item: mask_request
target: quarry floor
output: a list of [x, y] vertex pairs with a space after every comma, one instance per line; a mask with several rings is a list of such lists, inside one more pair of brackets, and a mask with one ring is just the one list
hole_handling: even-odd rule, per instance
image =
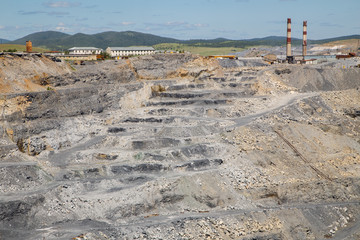
[[137, 57], [126, 60], [87, 63], [83, 65], [70, 65], [64, 62], [58, 63], [42, 57], [4, 57], [0, 59], [1, 114], [0, 165], [0, 239], [267, 239], [360, 239], [360, 68], [342, 68], [341, 63], [308, 66], [288, 65], [268, 65], [259, 59], [239, 60], [222, 59], [217, 60], [182, 54]]

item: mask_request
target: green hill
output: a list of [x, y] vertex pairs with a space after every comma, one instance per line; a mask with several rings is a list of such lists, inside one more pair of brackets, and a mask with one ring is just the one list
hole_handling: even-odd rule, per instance
[[124, 47], [131, 46], [150, 46], [155, 45], [160, 43], [175, 42], [179, 42], [179, 40], [174, 39], [170, 38], [166, 38], [150, 34], [129, 31], [123, 32], [105, 32], [91, 35], [80, 33], [73, 35], [50, 31], [42, 32], [31, 34], [20, 39], [16, 40], [10, 43], [19, 44], [24, 44], [26, 41], [31, 40], [34, 46], [41, 46], [49, 48], [55, 50], [60, 50], [67, 49], [73, 47], [97, 47], [105, 49], [110, 46], [120, 46]]
[[360, 35], [350, 35], [348, 36], [343, 36], [339, 37], [331, 38], [320, 40], [316, 40], [310, 41], [310, 43], [317, 44], [322, 44], [332, 42], [344, 40], [355, 39], [360, 39]]
[[57, 41], [64, 38], [71, 36], [71, 35], [59, 32], [53, 31], [48, 31], [44, 32], [39, 32], [28, 35], [22, 38], [16, 40], [8, 43], [14, 44], [18, 44], [23, 45], [29, 40], [33, 43], [33, 46], [39, 47], [43, 47], [51, 49], [55, 46], [57, 45], [56, 42]]
[[[34, 46], [55, 50], [65, 50], [72, 47], [98, 47], [104, 49], [110, 46], [117, 47], [140, 46], [153, 46], [166, 43], [179, 44], [188, 47], [219, 48], [235, 48], [233, 49], [245, 48], [257, 46], [282, 46], [286, 44], [286, 37], [273, 36], [243, 40], [232, 40], [223, 38], [209, 39], [180, 40], [172, 38], [167, 38], [150, 34], [131, 31], [119, 32], [112, 31], [95, 34], [88, 34], [78, 33], [73, 35], [52, 31], [45, 31], [31, 34], [9, 43], [23, 45], [26, 41], [31, 40]], [[320, 40], [308, 40], [308, 44], [321, 44], [334, 41], [350, 39], [360, 39], [360, 35], [353, 35], [347, 36]], [[303, 44], [301, 39], [292, 38], [292, 45], [299, 45]]]
[[0, 44], [4, 44], [11, 41], [8, 40], [0, 38]]

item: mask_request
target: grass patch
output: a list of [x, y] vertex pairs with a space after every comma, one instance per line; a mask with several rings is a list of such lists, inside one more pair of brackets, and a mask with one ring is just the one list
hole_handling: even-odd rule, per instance
[[241, 51], [245, 49], [241, 48], [223, 47], [218, 48], [206, 47], [190, 47], [184, 51], [188, 51], [194, 54], [198, 54], [202, 56], [217, 55], [224, 55], [233, 54]]
[[217, 55], [222, 55], [233, 54], [244, 50], [244, 48], [228, 47], [215, 47], [195, 46], [194, 45], [190, 46], [185, 44], [171, 43], [164, 43], [162, 44], [158, 44], [153, 47], [157, 50], [170, 50], [190, 52], [193, 54], [198, 54], [202, 56]]
[[[3, 52], [1, 51], [6, 51], [10, 49], [15, 49], [19, 52], [21, 52], [26, 51], [26, 47], [25, 45], [11, 44], [0, 44], [0, 51]], [[50, 50], [44, 48], [38, 47], [34, 47], [31, 49], [35, 52], [45, 52]]]

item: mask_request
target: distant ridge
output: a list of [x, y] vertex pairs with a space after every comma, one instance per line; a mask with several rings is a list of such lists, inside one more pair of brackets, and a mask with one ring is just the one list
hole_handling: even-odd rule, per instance
[[10, 40], [8, 40], [0, 38], [0, 43], [2, 44], [10, 42]]
[[45, 47], [51, 49], [57, 50], [66, 49], [73, 47], [89, 46], [102, 48], [104, 49], [110, 46], [119, 46], [123, 47], [132, 46], [150, 46], [162, 43], [177, 43], [180, 41], [175, 39], [162, 37], [154, 35], [130, 31], [120, 32], [105, 32], [91, 35], [87, 34], [79, 33], [72, 35], [66, 34], [59, 32], [49, 31], [44, 32], [40, 32], [31, 34], [24, 37], [16, 40], [11, 43], [18, 44], [24, 44], [26, 41], [31, 40], [34, 46], [38, 46]]
[[[102, 48], [104, 49], [110, 46], [117, 47], [140, 46], [152, 46], [163, 43], [173, 43], [186, 44], [190, 46], [209, 47], [226, 47], [243, 48], [262, 45], [269, 46], [283, 46], [286, 42], [286, 37], [274, 36], [270, 36], [262, 38], [256, 38], [244, 40], [232, 40], [224, 38], [209, 39], [209, 40], [202, 39], [180, 40], [172, 38], [168, 38], [150, 34], [132, 31], [116, 32], [112, 31], [95, 34], [87, 34], [79, 33], [72, 35], [60, 32], [52, 31], [47, 31], [43, 32], [37, 32], [8, 43], [17, 44], [25, 44], [26, 41], [31, 40], [35, 46], [56, 50], [64, 50], [73, 47], [87, 47], [89, 46]], [[321, 44], [329, 42], [350, 39], [360, 39], [360, 35], [352, 35], [320, 40], [308, 40], [308, 44]], [[301, 45], [303, 40], [294, 38], [292, 40], [293, 45]]]
[[353, 39], [360, 39], [360, 35], [351, 35], [347, 36], [343, 36], [339, 37], [331, 38], [320, 40], [313, 41], [317, 44], [319, 44], [331, 42], [344, 40]]

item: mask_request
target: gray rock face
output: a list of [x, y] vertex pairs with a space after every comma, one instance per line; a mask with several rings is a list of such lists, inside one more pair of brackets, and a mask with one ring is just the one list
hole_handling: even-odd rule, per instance
[[[275, 66], [242, 65], [237, 60], [215, 61], [182, 54], [176, 55], [158, 55], [73, 66], [76, 70], [64, 72], [45, 76], [33, 83], [44, 87], [42, 91], [14, 92], [3, 94], [0, 99], [2, 104], [0, 150], [0, 239], [261, 239], [357, 239], [360, 235], [360, 112], [359, 70], [281, 65]], [[52, 64], [39, 66], [30, 59], [24, 67], [53, 68]], [[7, 66], [6, 72], [16, 72], [14, 68]]]
[[275, 73], [281, 77], [285, 84], [290, 86], [295, 87], [303, 91], [336, 91], [350, 89], [359, 87], [359, 68], [344, 69], [338, 68], [324, 68], [302, 67], [297, 67], [293, 67], [281, 68], [275, 69]]
[[133, 58], [129, 60], [131, 64], [138, 77], [144, 79], [165, 79], [170, 76], [176, 73], [177, 70], [186, 63], [193, 61], [196, 58], [192, 55], [186, 54], [168, 54], [170, 55], [157, 54], [159, 55], [147, 56], [139, 58]]

